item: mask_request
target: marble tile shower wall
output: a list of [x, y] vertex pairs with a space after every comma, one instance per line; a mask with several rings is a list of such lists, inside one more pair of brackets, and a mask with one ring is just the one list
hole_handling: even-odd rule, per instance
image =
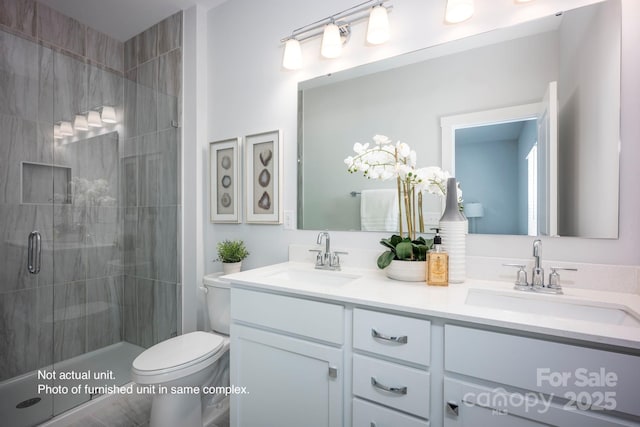
[[[108, 104], [122, 109], [124, 94], [123, 81], [124, 45], [42, 5], [30, 0], [0, 0], [0, 116], [0, 336], [3, 343], [0, 353], [0, 381], [122, 340], [123, 273], [120, 267], [123, 257], [121, 239], [123, 224], [118, 206], [119, 194], [118, 152], [122, 143], [115, 132], [64, 145], [53, 143], [53, 123], [61, 119], [72, 120], [75, 114], [96, 106]], [[27, 236], [33, 230], [39, 230], [43, 237], [42, 270], [38, 276], [27, 273]], [[68, 194], [69, 179], [94, 184], [103, 179], [104, 198], [90, 199], [77, 190], [72, 200], [60, 200], [54, 194]], [[24, 196], [35, 185], [22, 168], [42, 174], [41, 182], [45, 187], [33, 193], [49, 195], [49, 199]]]
[[180, 329], [179, 318], [181, 295], [179, 254], [180, 192], [180, 131], [182, 76], [182, 13], [179, 12], [125, 42], [124, 53], [125, 151], [122, 159], [123, 183], [125, 272], [124, 279], [124, 340], [147, 347], [177, 334]]
[[[147, 69], [141, 55], [126, 71], [137, 78], [133, 81], [124, 78], [124, 44], [31, 0], [0, 0], [0, 125], [0, 341], [0, 381], [125, 339], [146, 346], [176, 333], [180, 290], [177, 245], [179, 201], [179, 130], [169, 126], [179, 115], [181, 51], [170, 43], [181, 43], [181, 13], [155, 26], [155, 65]], [[66, 194], [68, 183], [59, 179], [51, 166], [40, 168], [51, 175], [51, 201], [23, 204], [21, 162], [61, 166], [70, 170], [78, 185], [106, 187], [105, 197], [93, 199], [76, 190], [72, 203], [54, 202], [55, 194]], [[72, 119], [74, 114], [101, 105], [114, 105], [125, 123], [114, 127], [114, 132], [67, 144], [53, 144], [53, 122]], [[43, 268], [39, 275], [30, 275], [25, 268], [27, 257], [26, 236], [34, 229], [43, 234]], [[125, 106], [135, 109], [124, 115]]]

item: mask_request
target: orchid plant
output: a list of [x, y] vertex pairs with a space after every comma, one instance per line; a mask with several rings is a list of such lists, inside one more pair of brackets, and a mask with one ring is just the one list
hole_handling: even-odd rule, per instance
[[[402, 217], [407, 228], [406, 235], [410, 240], [415, 240], [417, 231], [424, 234], [424, 219], [422, 206], [424, 193], [434, 194], [442, 197], [446, 195], [446, 183], [451, 174], [435, 166], [420, 168], [416, 168], [416, 152], [408, 145], [399, 141], [395, 143], [385, 135], [374, 135], [372, 144], [355, 143], [353, 147], [355, 155], [346, 157], [344, 161], [350, 173], [362, 172], [367, 179], [389, 180], [395, 178], [397, 183], [398, 200], [400, 216], [400, 237], [404, 234]], [[461, 203], [461, 192], [458, 188], [458, 199]]]

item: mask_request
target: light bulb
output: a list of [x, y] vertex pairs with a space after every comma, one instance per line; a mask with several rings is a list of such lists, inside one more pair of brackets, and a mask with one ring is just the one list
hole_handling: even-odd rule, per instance
[[89, 129], [87, 118], [83, 115], [76, 115], [74, 121], [74, 128], [77, 130], [84, 131], [88, 131]]
[[66, 121], [62, 121], [60, 124], [60, 134], [63, 136], [72, 136], [74, 133], [73, 128], [71, 123]]
[[384, 43], [389, 40], [389, 25], [387, 9], [383, 5], [379, 5], [372, 8], [369, 17], [367, 33], [367, 42], [375, 45]]
[[102, 127], [102, 121], [98, 112], [93, 110], [88, 112], [87, 121], [89, 127], [93, 127], [97, 128]]
[[459, 23], [464, 21], [468, 19], [473, 15], [474, 11], [474, 0], [448, 0], [445, 13], [445, 21], [449, 23]]
[[112, 124], [113, 123], [117, 123], [116, 114], [115, 110], [113, 107], [109, 106], [103, 106], [102, 110], [102, 114], [101, 118], [103, 122]]
[[328, 58], [336, 58], [340, 56], [342, 49], [342, 42], [339, 27], [334, 23], [330, 23], [325, 26], [321, 47], [321, 53], [323, 57]]
[[285, 69], [292, 70], [297, 70], [301, 68], [302, 64], [302, 55], [300, 43], [297, 39], [291, 38], [286, 41], [282, 65]]

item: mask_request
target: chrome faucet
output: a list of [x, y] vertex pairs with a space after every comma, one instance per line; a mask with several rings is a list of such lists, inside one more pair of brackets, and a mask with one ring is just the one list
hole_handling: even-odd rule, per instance
[[534, 265], [532, 271], [532, 282], [528, 283], [525, 269], [525, 265], [517, 264], [502, 264], [518, 268], [517, 277], [513, 288], [517, 290], [533, 291], [554, 294], [562, 294], [563, 292], [560, 283], [560, 276], [558, 273], [559, 270], [574, 271], [578, 270], [574, 268], [569, 268], [551, 267], [551, 272], [549, 276], [549, 283], [545, 286], [544, 279], [544, 270], [541, 266], [541, 248], [542, 244], [541, 240], [536, 239], [533, 244], [533, 249]]
[[325, 255], [330, 254], [330, 236], [328, 232], [322, 232], [318, 234], [317, 239], [317, 244], [321, 246], [322, 240], [322, 238], [325, 237]]
[[537, 239], [533, 242], [533, 256], [535, 261], [534, 266], [532, 270], [532, 286], [537, 287], [544, 287], [544, 269], [540, 266], [541, 248], [542, 244], [541, 240]]
[[332, 254], [330, 246], [330, 236], [328, 232], [319, 232], [317, 239], [317, 244], [321, 246], [323, 237], [325, 240], [325, 250], [317, 249], [311, 249], [312, 252], [317, 252], [315, 267], [316, 269], [335, 270], [341, 270], [339, 255], [348, 253], [346, 252], [335, 251]]

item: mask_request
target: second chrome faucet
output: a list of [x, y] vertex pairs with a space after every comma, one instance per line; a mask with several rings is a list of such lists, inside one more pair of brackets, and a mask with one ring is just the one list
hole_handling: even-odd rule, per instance
[[527, 280], [527, 274], [525, 270], [525, 265], [519, 264], [503, 264], [506, 266], [510, 266], [518, 268], [514, 289], [521, 290], [535, 291], [540, 292], [554, 294], [562, 294], [563, 292], [560, 283], [560, 276], [557, 272], [561, 270], [574, 271], [578, 270], [574, 268], [551, 267], [551, 272], [549, 276], [549, 280], [546, 285], [544, 281], [544, 270], [541, 265], [541, 254], [542, 240], [536, 239], [533, 244], [533, 249], [534, 265], [532, 269], [532, 280], [530, 284]]

